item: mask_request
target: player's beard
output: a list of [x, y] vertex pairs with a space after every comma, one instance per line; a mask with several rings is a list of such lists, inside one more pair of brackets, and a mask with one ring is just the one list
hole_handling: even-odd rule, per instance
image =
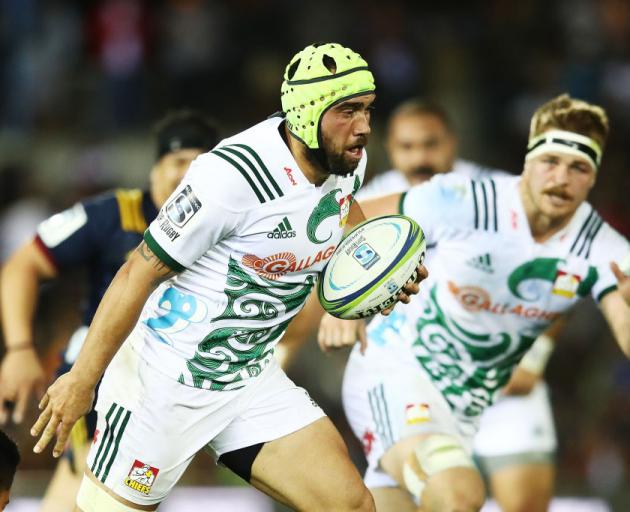
[[346, 149], [353, 147], [360, 146], [364, 149], [367, 144], [367, 138], [363, 136], [358, 137], [353, 146], [346, 147], [339, 152], [329, 148], [329, 144], [324, 140], [323, 148], [319, 149], [322, 159], [325, 163], [326, 170], [331, 174], [344, 176], [350, 174], [357, 168], [360, 161], [352, 158], [347, 154]]
[[326, 153], [327, 166], [330, 173], [336, 175], [346, 175], [350, 174], [357, 168], [359, 161], [352, 160], [344, 158], [345, 156], [345, 152], [342, 154]]

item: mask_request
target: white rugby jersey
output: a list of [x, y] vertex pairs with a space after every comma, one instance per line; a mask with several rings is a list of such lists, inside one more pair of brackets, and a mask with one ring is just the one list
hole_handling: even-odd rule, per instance
[[[362, 186], [356, 197], [358, 200], [362, 200], [379, 196], [401, 192], [408, 190], [410, 185], [405, 176], [399, 170], [393, 169], [374, 176], [369, 182]], [[451, 172], [460, 175], [472, 178], [491, 175], [502, 175], [507, 174], [502, 171], [484, 167], [469, 160], [457, 159], [454, 164]]]
[[213, 390], [236, 389], [245, 385], [248, 378], [258, 375], [273, 357], [273, 349], [291, 320], [302, 307], [320, 272], [340, 240], [353, 197], [363, 178], [367, 156], [363, 157], [354, 173], [344, 177], [331, 175], [322, 186], [316, 187], [306, 179], [278, 131], [282, 118], [274, 117], [223, 141], [213, 150], [195, 159], [180, 185], [165, 204], [145, 233], [145, 241], [158, 257], [180, 274], [160, 285], [148, 300], [137, 327], [141, 330], [146, 343], [138, 350], [147, 361], [186, 385]]
[[582, 297], [590, 295], [598, 301], [608, 292], [616, 289], [616, 280], [609, 267], [609, 261], [620, 261], [630, 249], [628, 241], [608, 225], [588, 203], [583, 203], [565, 228], [543, 243], [534, 242], [519, 194], [520, 177], [501, 176], [479, 179], [469, 179], [453, 174], [436, 176], [428, 182], [410, 189], [401, 202], [402, 213], [415, 219], [423, 229], [429, 246], [437, 243], [431, 258], [429, 291], [414, 300], [411, 305], [371, 326], [369, 338], [379, 344], [406, 341], [392, 339], [393, 332], [414, 333], [413, 351], [421, 366], [461, 418], [476, 416], [493, 401], [495, 393], [507, 382], [512, 370], [537, 336], [556, 318], [569, 309]]

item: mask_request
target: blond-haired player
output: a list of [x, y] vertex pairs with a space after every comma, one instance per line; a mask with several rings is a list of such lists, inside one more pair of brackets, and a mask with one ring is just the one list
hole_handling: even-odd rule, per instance
[[[544, 512], [548, 507], [552, 495], [555, 470], [553, 461], [557, 444], [548, 392], [541, 377], [554, 345], [552, 333], [547, 331], [536, 340], [517, 368], [499, 400], [485, 411], [480, 420], [480, 430], [474, 438], [474, 456], [488, 480], [492, 494], [504, 512]], [[414, 98], [403, 102], [395, 108], [388, 119], [385, 144], [393, 169], [378, 175], [359, 191], [356, 198], [360, 200], [408, 190], [411, 186], [425, 182], [437, 174], [451, 173], [473, 179], [507, 174], [457, 157], [458, 138], [448, 113], [440, 105]], [[388, 496], [400, 497], [396, 509], [413, 509], [413, 502], [396, 488], [396, 482], [385, 474], [379, 479], [368, 479], [368, 486], [381, 489], [375, 493], [378, 505], [382, 497], [386, 502]], [[467, 264], [474, 265], [488, 273], [493, 273], [492, 262], [483, 250]], [[342, 324], [328, 316], [322, 321], [321, 336], [325, 336], [328, 328], [344, 328]], [[433, 252], [430, 247], [424, 265], [431, 268]], [[371, 337], [376, 338], [381, 331], [374, 331]], [[553, 325], [554, 332], [559, 330], [560, 325]], [[369, 447], [369, 435], [363, 447]], [[348, 326], [350, 335], [354, 334], [352, 326]]]
[[[585, 199], [596, 180], [608, 131], [608, 119], [602, 108], [562, 95], [541, 106], [533, 116], [523, 173], [520, 177], [466, 178], [452, 174], [437, 176], [425, 184], [412, 187], [408, 192], [361, 203], [367, 216], [400, 211], [420, 222], [429, 243], [436, 242], [429, 291], [413, 305], [370, 325], [364, 357], [355, 346], [344, 379], [344, 407], [357, 437], [370, 437], [368, 476], [388, 477], [417, 499], [424, 511], [479, 510], [484, 502], [483, 482], [471, 459], [472, 443], [482, 411], [494, 402], [514, 368], [539, 334], [584, 296], [592, 295], [598, 302], [622, 350], [630, 356], [630, 280], [616, 265], [630, 250], [629, 242], [605, 223]], [[482, 251], [488, 254], [493, 272], [471, 263]], [[334, 346], [338, 340], [328, 339], [326, 343]]]

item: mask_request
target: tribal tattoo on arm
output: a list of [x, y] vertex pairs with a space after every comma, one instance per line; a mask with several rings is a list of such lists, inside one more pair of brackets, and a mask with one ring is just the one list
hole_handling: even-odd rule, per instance
[[158, 286], [162, 282], [168, 279], [176, 274], [176, 272], [172, 270], [161, 260], [160, 260], [146, 243], [147, 242], [142, 241], [136, 250], [143, 259], [153, 267], [156, 271], [160, 273], [159, 277], [153, 281], [154, 286]]

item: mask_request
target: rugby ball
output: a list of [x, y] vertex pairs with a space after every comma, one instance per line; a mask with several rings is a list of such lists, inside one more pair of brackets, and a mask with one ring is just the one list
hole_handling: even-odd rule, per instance
[[426, 245], [424, 234], [419, 225], [412, 219], [403, 215], [389, 215], [371, 219], [358, 225], [344, 237], [334, 252], [320, 276], [318, 287], [319, 301], [327, 312], [341, 319], [354, 319], [367, 317], [376, 314], [394, 303], [400, 290], [407, 282], [415, 280], [417, 276], [417, 266], [424, 260]]

